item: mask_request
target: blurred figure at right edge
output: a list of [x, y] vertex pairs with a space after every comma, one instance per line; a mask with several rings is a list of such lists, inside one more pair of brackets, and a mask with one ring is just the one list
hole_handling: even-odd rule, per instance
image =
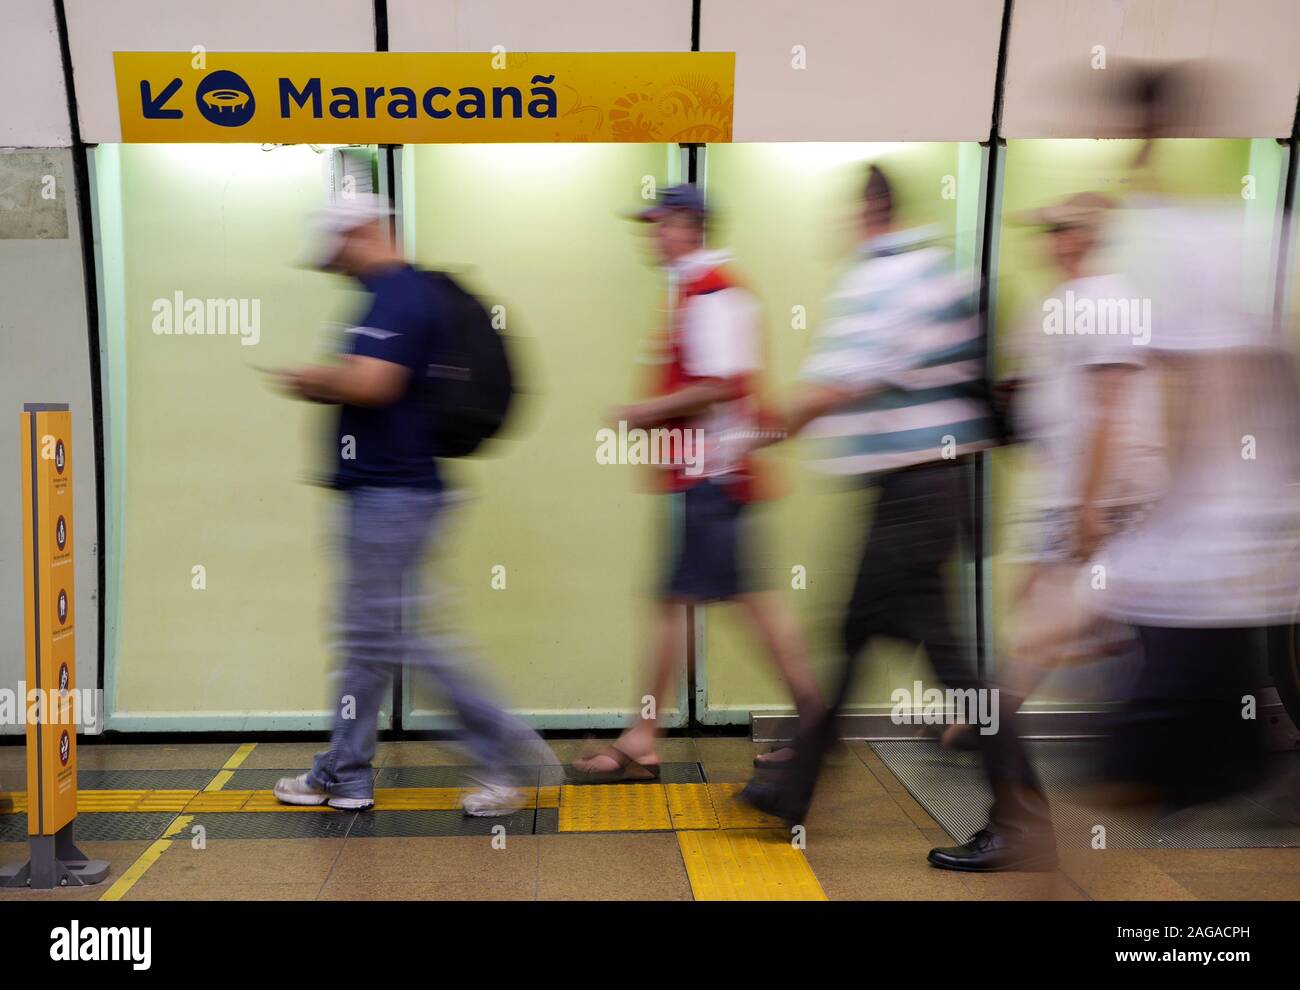
[[[1293, 621], [1300, 574], [1300, 386], [1288, 334], [1265, 314], [1267, 306], [1247, 301], [1248, 240], [1239, 205], [1179, 201], [1152, 193], [1126, 210], [1125, 265], [1138, 291], [1152, 301], [1151, 350], [1158, 358], [1166, 380], [1171, 439], [1169, 490], [1143, 522], [1111, 543], [1105, 556], [1112, 612], [1136, 626], [1143, 650], [1141, 669], [1126, 710], [1110, 736], [1102, 769], [1111, 799], [1120, 802], [1155, 802], [1172, 809], [1229, 795], [1255, 784], [1265, 768], [1255, 718], [1248, 704], [1258, 690], [1251, 661], [1268, 627]], [[1182, 115], [1198, 106], [1200, 66], [1142, 72], [1131, 92], [1142, 137], [1147, 138], [1135, 164], [1144, 166], [1158, 148], [1157, 138], [1187, 131]]]

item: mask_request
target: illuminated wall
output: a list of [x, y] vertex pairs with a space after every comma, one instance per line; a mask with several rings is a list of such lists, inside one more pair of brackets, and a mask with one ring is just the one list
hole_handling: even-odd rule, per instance
[[[305, 482], [321, 464], [325, 410], [279, 397], [256, 368], [311, 361], [333, 344], [322, 330], [358, 303], [340, 279], [294, 267], [303, 245], [305, 216], [325, 197], [322, 157], [307, 146], [125, 146], [100, 146], [96, 159], [106, 322], [104, 337], [108, 488], [107, 689], [111, 729], [323, 727], [329, 703], [325, 674], [332, 664], [325, 635], [332, 570], [323, 546], [331, 496]], [[258, 307], [257, 344], [244, 344], [254, 335], [158, 333], [179, 292], [183, 299], [236, 299]]]

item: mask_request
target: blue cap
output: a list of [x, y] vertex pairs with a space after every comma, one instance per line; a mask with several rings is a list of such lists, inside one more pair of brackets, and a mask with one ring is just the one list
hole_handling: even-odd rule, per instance
[[634, 219], [649, 222], [655, 222], [663, 219], [672, 212], [687, 211], [703, 216], [708, 212], [702, 194], [696, 185], [684, 183], [663, 189], [657, 196], [654, 205], [633, 215]]

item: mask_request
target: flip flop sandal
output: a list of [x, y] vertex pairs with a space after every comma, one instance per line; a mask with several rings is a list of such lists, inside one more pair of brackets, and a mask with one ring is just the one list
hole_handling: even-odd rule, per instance
[[601, 784], [627, 782], [645, 782], [658, 781], [660, 777], [660, 766], [656, 764], [644, 764], [634, 759], [612, 744], [595, 751], [591, 756], [605, 755], [614, 760], [617, 765], [616, 769], [609, 771], [582, 771], [571, 764], [567, 769], [570, 782], [577, 784]]

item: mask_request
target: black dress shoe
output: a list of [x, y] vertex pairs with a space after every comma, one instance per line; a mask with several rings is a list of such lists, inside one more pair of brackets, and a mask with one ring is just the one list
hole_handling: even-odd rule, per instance
[[739, 800], [766, 814], [779, 818], [791, 826], [803, 823], [807, 813], [807, 806], [791, 800], [779, 784], [770, 780], [761, 780], [756, 778], [750, 781], [736, 796]]
[[979, 831], [967, 842], [958, 846], [932, 849], [927, 858], [930, 864], [938, 868], [966, 872], [1025, 871], [1032, 872], [1055, 870], [1057, 859], [1054, 845], [1050, 839], [1033, 841], [985, 828]]

